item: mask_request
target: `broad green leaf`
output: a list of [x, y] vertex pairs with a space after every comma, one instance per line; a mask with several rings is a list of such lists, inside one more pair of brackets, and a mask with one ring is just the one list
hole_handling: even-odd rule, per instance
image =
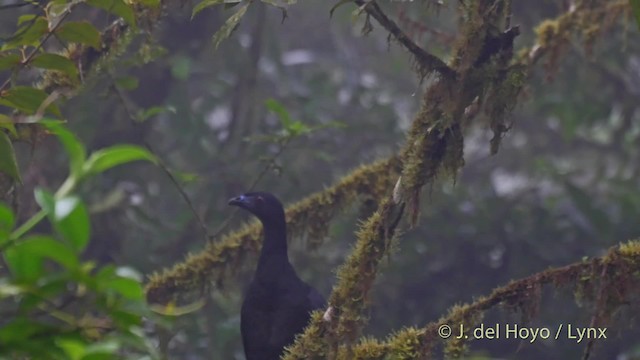
[[[0, 104], [12, 107], [28, 114], [34, 114], [40, 107], [47, 98], [48, 94], [42, 90], [26, 86], [16, 86], [4, 92], [0, 93]], [[62, 116], [58, 107], [54, 104], [50, 104], [46, 110], [55, 115], [60, 117]]]
[[33, 18], [23, 23], [2, 47], [3, 50], [16, 48], [25, 45], [36, 45], [44, 35], [48, 33], [48, 23], [45, 17], [40, 17], [33, 19]]
[[31, 252], [32, 248], [27, 241], [21, 241], [8, 248], [4, 252], [4, 256], [6, 264], [17, 281], [19, 282], [34, 283], [42, 274], [42, 257], [36, 256]]
[[56, 34], [60, 39], [72, 42], [85, 44], [91, 46], [96, 49], [100, 49], [101, 43], [101, 34], [92, 24], [86, 21], [71, 21], [65, 23], [56, 30]]
[[136, 21], [135, 14], [132, 7], [128, 5], [122, 0], [88, 0], [87, 3], [91, 6], [97, 7], [107, 11], [122, 18], [125, 22], [131, 26], [136, 27]]
[[95, 343], [88, 345], [85, 349], [85, 353], [81, 360], [97, 360], [106, 359], [104, 360], [112, 359], [114, 354], [120, 350], [121, 345], [119, 342], [112, 340], [107, 340], [101, 342]]
[[105, 289], [114, 291], [124, 297], [131, 300], [142, 300], [144, 297], [144, 292], [141, 285], [138, 281], [126, 278], [118, 277], [119, 278], [110, 279], [99, 285]]
[[265, 102], [266, 107], [277, 115], [281, 122], [283, 128], [288, 129], [290, 128], [293, 121], [291, 118], [289, 113], [281, 103], [274, 99], [267, 99]]
[[157, 162], [156, 157], [148, 151], [140, 147], [131, 145], [117, 145], [108, 148], [102, 149], [93, 153], [86, 162], [83, 168], [85, 173], [101, 173], [113, 167], [130, 162], [140, 160], [146, 160], [155, 163]]
[[37, 16], [34, 14], [26, 14], [18, 17], [18, 20], [17, 25], [19, 26], [26, 22], [32, 21]]
[[81, 359], [85, 352], [86, 344], [76, 339], [70, 338], [57, 338], [56, 341], [56, 345], [64, 351], [68, 355], [69, 359], [74, 360]]
[[0, 247], [7, 241], [9, 240], [9, 235], [13, 229], [15, 225], [15, 217], [11, 209], [4, 204], [0, 203]]
[[640, 0], [630, 0], [630, 2], [634, 16], [638, 25], [638, 26], [640, 30]]
[[138, 325], [142, 322], [140, 314], [132, 314], [131, 312], [122, 310], [112, 310], [110, 314], [115, 323], [122, 327], [129, 327], [133, 325]]
[[16, 249], [26, 255], [30, 256], [35, 259], [42, 259], [47, 258], [52, 260], [68, 269], [76, 269], [79, 265], [79, 260], [76, 254], [68, 246], [47, 236], [33, 236], [17, 243], [11, 249]]
[[116, 275], [116, 268], [114, 265], [110, 264], [106, 265], [99, 270], [97, 272], [94, 278], [98, 283], [99, 284], [107, 281], [115, 277]]
[[12, 230], [15, 225], [15, 217], [11, 209], [4, 204], [0, 202], [0, 229], [8, 230]]
[[34, 197], [36, 201], [44, 211], [48, 214], [53, 214], [55, 211], [55, 200], [53, 194], [42, 188], [38, 187], [34, 190]]
[[74, 77], [78, 75], [78, 72], [74, 63], [66, 57], [56, 54], [47, 53], [43, 53], [34, 57], [31, 63], [35, 67], [47, 69], [58, 70], [63, 72], [70, 76]]
[[8, 54], [6, 55], [0, 55], [0, 71], [4, 71], [5, 70], [10, 69], [20, 64], [21, 60], [21, 59], [20, 55], [16, 54]]
[[236, 13], [229, 17], [225, 23], [213, 36], [213, 40], [215, 48], [217, 49], [221, 42], [230, 36], [239, 24], [240, 21], [245, 14], [247, 10], [250, 3], [248, 1], [238, 9]]
[[82, 252], [88, 243], [90, 232], [90, 221], [86, 207], [82, 201], [75, 195], [56, 200], [55, 204], [55, 208], [53, 216], [55, 229], [64, 236], [78, 253]]
[[82, 167], [86, 158], [86, 151], [82, 143], [77, 138], [77, 137], [58, 122], [49, 120], [44, 120], [40, 122], [58, 137], [70, 158], [70, 167], [72, 176], [79, 178], [81, 175]]
[[133, 90], [137, 88], [139, 84], [139, 80], [135, 77], [131, 76], [127, 76], [116, 79], [116, 85], [126, 90]]
[[206, 8], [210, 7], [224, 3], [224, 0], [203, 0], [194, 7], [192, 11], [192, 15], [191, 17], [192, 19], [201, 11]]
[[22, 182], [19, 171], [14, 149], [12, 144], [9, 138], [5, 132], [0, 130], [0, 173], [3, 173], [11, 177], [13, 180], [21, 183]]
[[4, 344], [14, 342], [21, 342], [25, 341], [33, 335], [36, 334], [42, 334], [52, 330], [50, 327], [38, 323], [31, 319], [27, 319], [23, 314], [22, 316], [18, 316], [12, 319], [7, 323], [0, 327], [0, 343]]
[[9, 116], [2, 114], [0, 114], [0, 132], [2, 128], [3, 129], [6, 129], [14, 138], [18, 138], [18, 133], [15, 127], [15, 125], [11, 118]]

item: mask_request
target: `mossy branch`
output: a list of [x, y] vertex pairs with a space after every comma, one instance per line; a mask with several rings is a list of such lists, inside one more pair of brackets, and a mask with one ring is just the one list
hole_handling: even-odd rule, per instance
[[[228, 275], [240, 266], [245, 258], [260, 251], [260, 225], [255, 222], [245, 226], [240, 230], [224, 236], [219, 242], [210, 244], [199, 253], [189, 255], [183, 263], [176, 264], [172, 268], [151, 276], [146, 288], [149, 301], [156, 303], [166, 303], [178, 295], [197, 291], [212, 282], [221, 287]], [[321, 242], [325, 236], [331, 219], [339, 212], [359, 199], [368, 198], [382, 198], [398, 175], [398, 158], [392, 157], [370, 164], [361, 166], [332, 186], [323, 191], [313, 194], [298, 202], [287, 207], [286, 214], [290, 235], [296, 236], [305, 233], [313, 240]]]
[[[447, 354], [463, 354], [464, 341], [452, 337], [444, 341], [438, 334], [438, 328], [444, 324], [456, 329], [464, 322], [466, 330], [471, 330], [483, 316], [485, 312], [497, 306], [501, 305], [513, 311], [517, 310], [525, 314], [525, 319], [533, 317], [540, 301], [541, 287], [552, 284], [555, 288], [573, 286], [580, 297], [579, 301], [588, 300], [595, 304], [594, 314], [604, 311], [600, 304], [608, 304], [604, 308], [607, 315], [612, 313], [639, 295], [640, 278], [637, 274], [640, 270], [640, 241], [636, 240], [612, 248], [604, 256], [558, 268], [550, 269], [510, 283], [494, 290], [489, 296], [483, 297], [469, 304], [453, 307], [446, 316], [421, 328], [405, 328], [392, 335], [385, 341], [380, 342], [373, 339], [365, 339], [353, 348], [353, 359], [419, 359], [442, 358], [442, 355], [433, 354], [434, 349], [443, 343]], [[602, 294], [607, 294], [606, 302], [602, 300]], [[598, 326], [607, 325], [601, 321]]]
[[[403, 168], [400, 194], [409, 201], [413, 224], [417, 218], [419, 194], [424, 185], [434, 180], [437, 175], [447, 173], [454, 176], [463, 165], [463, 130], [477, 113], [469, 110], [474, 107], [482, 108], [489, 117], [494, 136], [490, 144], [492, 153], [497, 152], [500, 140], [509, 127], [504, 119], [515, 104], [534, 61], [513, 61], [513, 43], [519, 32], [518, 27], [510, 27], [510, 1], [467, 1], [461, 5], [466, 20], [451, 65], [458, 77], [441, 77], [426, 91], [421, 108], [414, 120], [406, 144], [401, 153]], [[323, 317], [316, 313], [305, 331], [288, 350], [283, 359], [334, 358], [350, 359], [359, 356], [350, 345], [364, 322], [362, 316], [380, 259], [387, 253], [386, 238], [378, 231], [389, 222], [388, 214], [397, 204], [386, 199], [376, 213], [360, 228], [354, 250], [338, 273], [338, 281], [330, 297], [328, 310]], [[386, 359], [390, 358], [413, 359], [431, 352], [431, 344], [419, 348], [421, 334], [437, 334], [430, 327], [423, 330], [409, 330], [395, 337], [399, 342], [391, 354], [376, 356], [366, 351], [385, 348], [365, 339], [366, 350], [360, 358]], [[468, 325], [479, 321], [481, 315], [461, 308], [451, 314], [451, 318]], [[446, 350], [448, 357], [463, 353], [463, 343], [452, 343]], [[476, 306], [486, 306], [500, 297], [494, 296]], [[513, 287], [507, 286], [505, 292]], [[519, 294], [529, 293], [523, 290]]]

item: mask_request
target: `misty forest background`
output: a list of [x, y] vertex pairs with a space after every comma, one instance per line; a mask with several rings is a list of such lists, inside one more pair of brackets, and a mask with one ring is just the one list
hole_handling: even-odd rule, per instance
[[[615, 246], [640, 236], [640, 43], [634, 10], [640, 15], [640, 5], [630, 1], [380, 1], [333, 1], [240, 1], [229, 4], [205, 0], [192, 19], [196, 2], [90, 0], [22, 3], [6, 0], [0, 3], [0, 102], [2, 126], [0, 241], [0, 358], [98, 359], [102, 358], [243, 359], [239, 328], [239, 308], [259, 252], [257, 232], [241, 242], [233, 235], [249, 217], [225, 205], [228, 199], [253, 187], [277, 194], [285, 204], [326, 199], [322, 208], [297, 206], [307, 212], [292, 231], [289, 254], [300, 276], [329, 298], [340, 266], [367, 232], [356, 232], [392, 192], [409, 152], [402, 150], [422, 110], [426, 92], [448, 75], [426, 67], [373, 16], [379, 10], [414, 44], [453, 65], [452, 51], [469, 45], [460, 42], [472, 8], [505, 7], [499, 33], [520, 26], [514, 41], [490, 53], [513, 63], [555, 40], [555, 48], [530, 62], [521, 87], [506, 95], [504, 123], [492, 122], [491, 113], [474, 107], [482, 96], [463, 104], [464, 119], [436, 121], [428, 131], [442, 127], [441, 140], [457, 123], [464, 133], [464, 163], [445, 160], [446, 170], [430, 174], [419, 195], [406, 191], [401, 222], [374, 266], [375, 283], [363, 291], [354, 333], [331, 340], [336, 333], [311, 334], [334, 346], [332, 354], [355, 356], [348, 348], [359, 343], [356, 355], [400, 353], [400, 343], [387, 336], [412, 325], [416, 331], [446, 315], [455, 304], [472, 303], [496, 288], [555, 267], [581, 263], [594, 272], [519, 290], [532, 301], [498, 301], [461, 322], [468, 324], [517, 324], [554, 329], [560, 324], [608, 327], [606, 340], [578, 343], [570, 339], [526, 341], [502, 340], [468, 341], [462, 356], [469, 359], [575, 359], [587, 354], [594, 359], [640, 359], [637, 288], [639, 261], [615, 272], [625, 278], [608, 281], [614, 270], [601, 270]], [[371, 185], [353, 186], [337, 198], [316, 198], [360, 167], [382, 159], [387, 162], [365, 175]], [[406, 353], [454, 356], [463, 348], [437, 341], [433, 348], [406, 340]], [[178, 268], [188, 254], [200, 254], [206, 248], [209, 261], [232, 259], [212, 271]], [[154, 312], [148, 308], [142, 292], [151, 275], [167, 269], [189, 273], [188, 285], [154, 276], [149, 296]], [[558, 28], [546, 38], [540, 31], [577, 12], [597, 9], [599, 17]], [[89, 155], [111, 147], [102, 166], [82, 165], [81, 143]], [[66, 189], [59, 190], [71, 170], [89, 169]], [[360, 335], [388, 342], [384, 351], [361, 342]], [[49, 218], [29, 224], [21, 234], [14, 230], [38, 213]], [[226, 256], [214, 243], [237, 241]], [[20, 244], [24, 240], [51, 245], [46, 251]], [[57, 212], [72, 203], [73, 211]], [[44, 51], [64, 58], [40, 56]], [[67, 243], [80, 244], [68, 252]]]

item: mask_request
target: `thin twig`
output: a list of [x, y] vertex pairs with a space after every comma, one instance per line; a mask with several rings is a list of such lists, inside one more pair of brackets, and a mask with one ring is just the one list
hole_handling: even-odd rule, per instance
[[[201, 217], [187, 194], [168, 167], [162, 160], [150, 143], [143, 139], [142, 140], [143, 144], [151, 153], [155, 155], [158, 160], [158, 165], [161, 169], [168, 177], [175, 187], [189, 208], [202, 230], [206, 238], [211, 238], [208, 228]], [[109, 76], [113, 83], [112, 87], [115, 91], [116, 94], [121, 101], [126, 112], [134, 128], [139, 126], [135, 115], [133, 109], [131, 109], [132, 106], [126, 96], [116, 84], [115, 86], [115, 78], [114, 80], [110, 73]]]
[[[70, 5], [64, 12], [61, 16], [59, 20], [49, 31], [36, 47], [18, 66], [18, 71], [26, 66], [40, 50], [44, 45], [45, 42], [50, 38], [71, 12], [75, 5]], [[0, 92], [4, 90], [11, 81], [11, 77], [10, 75], [0, 87]]]

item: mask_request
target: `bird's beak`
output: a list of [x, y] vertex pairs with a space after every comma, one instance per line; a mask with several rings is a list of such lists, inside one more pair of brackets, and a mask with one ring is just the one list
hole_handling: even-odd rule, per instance
[[228, 201], [228, 205], [243, 207], [245, 207], [249, 205], [250, 201], [249, 197], [245, 196], [246, 195], [241, 195], [231, 199]]

